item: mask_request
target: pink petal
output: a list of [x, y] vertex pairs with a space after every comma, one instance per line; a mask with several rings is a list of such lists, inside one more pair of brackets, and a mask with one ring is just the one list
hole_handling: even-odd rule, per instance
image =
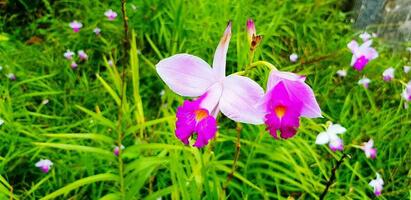
[[162, 60], [156, 65], [156, 69], [159, 75], [164, 82], [169, 86], [171, 90], [178, 94], [182, 96], [195, 97], [199, 96], [205, 93], [206, 91], [215, 81], [211, 67], [207, 63], [201, 59], [195, 56], [187, 54], [178, 54]]
[[223, 86], [224, 87], [219, 106], [223, 114], [229, 118], [233, 120], [238, 122], [256, 124], [260, 124], [264, 123], [264, 114], [263, 110], [258, 109], [257, 105], [261, 98], [263, 97], [264, 93], [263, 89], [254, 81], [249, 78], [241, 76], [235, 75], [230, 75], [224, 79]]
[[216, 50], [213, 61], [213, 70], [218, 80], [219, 80], [225, 77], [226, 65], [226, 56], [231, 36], [231, 22], [229, 22], [223, 36], [220, 41]]
[[200, 148], [201, 148], [208, 144], [209, 140], [213, 139], [214, 138], [217, 131], [217, 124], [215, 118], [211, 117], [213, 116], [209, 116], [199, 122], [196, 127], [196, 131], [198, 135], [197, 139], [194, 145], [193, 146]]
[[295, 74], [288, 72], [282, 72], [275, 70], [273, 70], [270, 75], [267, 86], [267, 90], [269, 90], [275, 86], [275, 85], [281, 81], [283, 83], [291, 97], [299, 100], [303, 102], [303, 107], [301, 112], [301, 116], [304, 117], [311, 118], [322, 117], [320, 108], [315, 98], [313, 90], [304, 82], [305, 77]]

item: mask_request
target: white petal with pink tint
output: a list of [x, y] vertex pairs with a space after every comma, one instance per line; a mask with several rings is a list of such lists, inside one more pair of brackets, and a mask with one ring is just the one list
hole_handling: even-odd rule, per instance
[[264, 124], [264, 112], [257, 108], [257, 104], [264, 94], [264, 90], [254, 81], [247, 77], [240, 76], [236, 75], [231, 75], [225, 78], [223, 83], [224, 87], [219, 106], [223, 114], [229, 118], [235, 121], [244, 123], [257, 124]]
[[156, 65], [157, 72], [163, 81], [169, 86], [171, 90], [178, 94], [182, 96], [192, 97], [196, 97], [201, 95], [205, 93], [210, 86], [216, 82], [216, 79], [212, 70], [210, 66], [204, 61], [200, 58], [187, 54], [178, 54], [162, 60]]
[[213, 60], [213, 70], [216, 75], [219, 81], [220, 80], [225, 77], [226, 65], [226, 57], [230, 40], [231, 38], [231, 22], [229, 22], [224, 33], [223, 37], [221, 38], [219, 43], [216, 49]]
[[200, 105], [201, 108], [205, 108], [206, 109], [214, 116], [213, 114], [218, 114], [218, 112], [216, 113], [212, 111], [215, 111], [217, 109], [219, 101], [223, 91], [223, 85], [220, 83], [218, 82], [214, 84], [209, 88], [207, 89], [205, 98], [203, 99]]

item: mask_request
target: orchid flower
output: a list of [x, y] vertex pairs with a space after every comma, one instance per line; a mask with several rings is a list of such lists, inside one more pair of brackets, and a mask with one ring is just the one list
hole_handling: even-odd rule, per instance
[[369, 183], [370, 186], [373, 187], [374, 194], [377, 196], [380, 196], [381, 195], [384, 183], [383, 179], [382, 179], [380, 174], [378, 173], [376, 173], [376, 179], [371, 180]]
[[65, 51], [67, 52], [64, 53], [64, 57], [68, 60], [72, 60], [75, 53], [71, 51], [69, 49]]
[[74, 70], [75, 68], [76, 70], [78, 66], [76, 62], [75, 61], [71, 61], [73, 62], [70, 64], [70, 67]]
[[86, 54], [84, 50], [80, 50], [78, 51], [78, 55], [81, 61], [82, 60], [87, 60], [88, 59], [88, 55]]
[[336, 150], [342, 151], [343, 149], [343, 140], [337, 136], [339, 135], [337, 134], [342, 134], [346, 132], [346, 129], [339, 124], [333, 124], [331, 123], [325, 132], [321, 132], [318, 136], [317, 134], [316, 142], [314, 143], [321, 145], [326, 144], [328, 143], [331, 150], [334, 151], [338, 151]]
[[116, 146], [113, 151], [116, 156], [118, 156], [120, 152], [120, 147], [122, 151], [124, 149], [126, 148], [122, 145], [119, 147], [120, 146]]
[[53, 164], [50, 160], [46, 159], [42, 159], [36, 163], [35, 166], [42, 170], [44, 173], [48, 173], [50, 169]]
[[296, 62], [298, 59], [298, 55], [296, 53], [292, 53], [289, 57], [290, 61], [292, 62]]
[[212, 69], [202, 58], [187, 54], [178, 54], [162, 60], [156, 65], [156, 70], [160, 77], [168, 86], [172, 91], [179, 95], [189, 97], [199, 97], [193, 100], [185, 100], [183, 104], [177, 108], [176, 117], [177, 117], [175, 134], [184, 144], [188, 145], [190, 137], [197, 135], [196, 140], [193, 146], [200, 148], [208, 144], [209, 140], [215, 137], [217, 126], [216, 117], [220, 110], [224, 115], [233, 120], [239, 122], [255, 124], [262, 123], [262, 119], [255, 116], [258, 111], [254, 106], [263, 95], [264, 91], [258, 84], [249, 78], [233, 74], [234, 75], [225, 76], [226, 62], [226, 56], [231, 36], [231, 21], [227, 27], [221, 39], [214, 55]]
[[367, 32], [363, 32], [363, 33], [358, 36], [364, 41], [362, 42], [364, 42], [368, 41], [372, 36], [368, 33]]
[[405, 66], [403, 67], [404, 73], [408, 74], [411, 69], [411, 66]]
[[369, 40], [365, 42], [360, 46], [359, 45], [355, 40], [352, 40], [348, 45], [348, 47], [351, 51], [353, 54], [351, 64], [357, 71], [360, 71], [364, 69], [368, 62], [378, 57], [378, 53], [375, 49], [371, 47], [372, 41], [373, 40]]
[[104, 14], [108, 19], [108, 20], [112, 21], [117, 17], [117, 13], [115, 12], [111, 9], [107, 10]]
[[100, 35], [101, 31], [101, 29], [97, 27], [93, 29], [93, 31], [96, 35]]
[[395, 69], [391, 67], [389, 68], [388, 68], [384, 71], [382, 75], [383, 75], [383, 80], [387, 82], [392, 80], [394, 77], [394, 75]]
[[347, 70], [343, 69], [339, 70], [336, 72], [339, 77], [346, 77], [347, 75]]
[[402, 97], [407, 101], [411, 101], [411, 81], [409, 81], [404, 89], [402, 93]]
[[359, 85], [363, 85], [364, 88], [368, 89], [369, 87], [369, 85], [371, 81], [369, 78], [365, 77], [361, 78], [358, 82]]
[[14, 73], [9, 73], [5, 75], [12, 81], [15, 81], [16, 79], [16, 77]]
[[371, 158], [373, 159], [375, 158], [377, 153], [377, 149], [375, 148], [373, 148], [374, 142], [371, 138], [368, 142], [364, 142], [362, 146], [361, 147], [361, 148], [364, 152], [365, 153], [367, 158]]
[[320, 108], [315, 98], [313, 91], [305, 82], [305, 77], [293, 73], [274, 70], [270, 74], [267, 85], [267, 90], [258, 107], [263, 110], [263, 118], [269, 132], [276, 139], [278, 139], [277, 132], [280, 132], [280, 137], [286, 139], [293, 137], [296, 133], [299, 126], [300, 117], [315, 118], [322, 117]]
[[108, 63], [108, 64], [110, 67], [114, 66], [114, 64], [113, 60], [109, 60]]
[[73, 30], [75, 32], [79, 32], [80, 28], [82, 28], [83, 25], [81, 25], [83, 24], [77, 21], [72, 21], [69, 25]]

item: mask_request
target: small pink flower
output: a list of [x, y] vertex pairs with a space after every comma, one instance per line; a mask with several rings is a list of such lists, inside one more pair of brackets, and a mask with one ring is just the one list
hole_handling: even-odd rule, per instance
[[383, 75], [383, 80], [387, 82], [392, 80], [394, 77], [395, 69], [391, 67], [389, 68], [388, 68], [384, 71], [382, 75]]
[[100, 35], [101, 31], [101, 29], [97, 27], [94, 29], [93, 28], [93, 32], [97, 35]]
[[337, 136], [339, 135], [337, 134], [342, 134], [346, 132], [346, 130], [345, 128], [338, 124], [330, 124], [326, 131], [324, 132], [322, 132], [317, 136], [316, 141], [315, 143], [321, 145], [326, 144], [328, 143], [331, 150], [334, 151], [342, 151], [344, 147], [343, 144], [343, 140]]
[[126, 148], [122, 145], [119, 147], [120, 146], [116, 146], [113, 151], [116, 156], [118, 156], [120, 151], [120, 147], [121, 149], [122, 150]]
[[77, 21], [72, 21], [69, 25], [73, 30], [75, 32], [79, 32], [80, 28], [82, 28], [83, 25], [81, 25], [83, 24]]
[[411, 69], [411, 66], [405, 66], [403, 67], [404, 73], [407, 73], [408, 74]]
[[81, 61], [82, 60], [87, 60], [88, 59], [88, 55], [83, 51], [85, 50], [80, 50], [78, 51], [78, 55]]
[[50, 160], [46, 159], [42, 159], [36, 163], [35, 166], [42, 170], [44, 173], [48, 173], [50, 169], [53, 164]]
[[346, 77], [347, 75], [347, 70], [343, 69], [339, 70], [336, 72], [339, 77]]
[[374, 194], [377, 196], [380, 196], [382, 192], [384, 183], [383, 179], [382, 179], [380, 174], [378, 173], [376, 173], [376, 179], [371, 180], [369, 184], [372, 188], [373, 187]]
[[368, 33], [367, 32], [363, 32], [363, 33], [358, 36], [364, 41], [362, 42], [364, 42], [368, 41], [372, 36]]
[[64, 52], [64, 57], [68, 60], [72, 60], [75, 53], [69, 50], [66, 50], [65, 54]]
[[76, 70], [78, 66], [76, 62], [75, 61], [71, 61], [73, 62], [70, 64], [70, 67], [74, 70], [75, 68]]
[[359, 86], [360, 85], [361, 85], [365, 86], [363, 87], [367, 89], [369, 88], [369, 83], [370, 85], [371, 80], [366, 77], [364, 77], [358, 81]]
[[296, 62], [298, 59], [298, 55], [296, 53], [292, 53], [289, 57], [290, 61], [292, 62]]
[[305, 82], [305, 77], [293, 73], [274, 70], [270, 73], [267, 85], [267, 92], [263, 97], [259, 106], [260, 106], [264, 115], [264, 121], [270, 134], [276, 139], [278, 139], [277, 132], [280, 132], [280, 137], [286, 139], [293, 137], [296, 133], [299, 126], [300, 118], [301, 117], [313, 118], [322, 117], [320, 108], [316, 100], [312, 89]]
[[107, 10], [104, 14], [108, 19], [108, 20], [112, 21], [117, 17], [117, 13], [115, 12], [111, 9]]
[[354, 40], [348, 44], [348, 48], [352, 51], [353, 54], [351, 64], [357, 71], [360, 71], [364, 69], [368, 62], [378, 57], [378, 53], [375, 49], [371, 47], [372, 41], [372, 40], [365, 41], [360, 47], [359, 44]]
[[373, 148], [374, 143], [372, 139], [371, 139], [367, 142], [363, 143], [363, 146], [362, 144], [361, 148], [364, 152], [365, 153], [367, 158], [372, 158], [373, 160], [376, 156], [377, 150], [376, 148]]
[[16, 77], [14, 73], [9, 73], [5, 75], [12, 81], [15, 81], [16, 79]]

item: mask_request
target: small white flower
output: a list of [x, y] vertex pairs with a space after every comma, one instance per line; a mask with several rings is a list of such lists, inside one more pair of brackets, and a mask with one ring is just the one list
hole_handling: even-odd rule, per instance
[[364, 41], [364, 42], [369, 40], [372, 36], [368, 33], [367, 32], [364, 32], [358, 36]]
[[366, 88], [370, 87], [369, 86], [369, 83], [372, 81], [366, 77], [364, 77], [357, 82], [359, 83], [357, 84], [362, 85]]
[[94, 29], [93, 28], [93, 32], [97, 35], [99, 35], [101, 33], [101, 29], [97, 27]]
[[384, 182], [379, 173], [376, 173], [376, 179], [371, 180], [369, 184], [372, 188], [373, 187], [374, 194], [377, 196], [380, 196], [383, 188]]
[[50, 160], [46, 159], [42, 159], [36, 163], [35, 166], [41, 169], [44, 173], [48, 173], [48, 172], [53, 164]]
[[343, 143], [342, 139], [338, 137], [338, 134], [342, 134], [347, 131], [346, 130], [346, 129], [339, 124], [333, 124], [331, 123], [325, 132], [321, 132], [318, 136], [317, 134], [316, 142], [314, 143], [321, 145], [326, 144], [328, 143], [331, 150], [334, 151], [340, 150], [341, 152], [343, 149]]
[[298, 59], [298, 55], [295, 53], [294, 53], [290, 55], [289, 58], [291, 62], [296, 62]]
[[64, 57], [68, 60], [72, 60], [75, 53], [68, 49], [69, 50], [66, 50], [65, 54], [64, 52]]
[[393, 67], [389, 67], [391, 68], [388, 68], [384, 71], [382, 75], [383, 75], [383, 80], [386, 81], [391, 81], [394, 77], [395, 69]]
[[411, 66], [404, 66], [403, 69], [405, 73], [407, 73], [411, 70]]
[[44, 99], [42, 102], [43, 105], [45, 105], [49, 103], [49, 100], [48, 99]]
[[86, 54], [84, 50], [79, 50], [78, 53], [79, 58], [82, 60], [87, 60], [88, 59], [88, 55]]
[[343, 69], [342, 69], [340, 70], [339, 70], [336, 72], [338, 76], [342, 77], [346, 77], [347, 73], [347, 70]]
[[4, 124], [4, 121], [1, 117], [0, 120], [0, 126]]

